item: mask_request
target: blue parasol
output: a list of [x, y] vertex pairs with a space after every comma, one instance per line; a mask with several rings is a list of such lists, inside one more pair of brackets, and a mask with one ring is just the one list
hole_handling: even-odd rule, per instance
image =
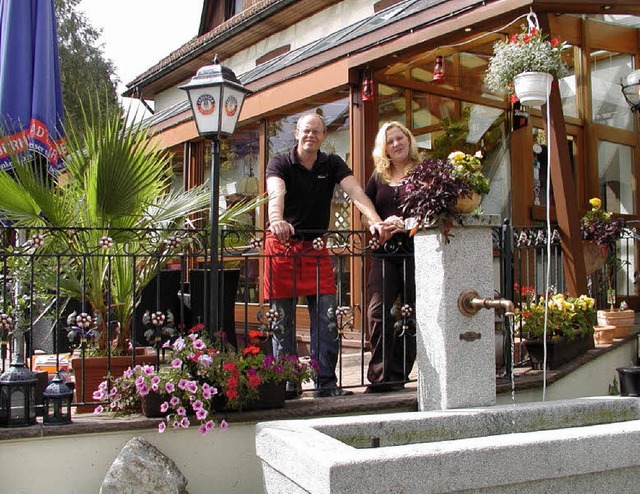
[[12, 168], [11, 156], [28, 151], [36, 151], [47, 159], [49, 171], [55, 175], [64, 168], [62, 159], [64, 154], [63, 108], [60, 77], [54, 0], [0, 0], [0, 136], [0, 169]]

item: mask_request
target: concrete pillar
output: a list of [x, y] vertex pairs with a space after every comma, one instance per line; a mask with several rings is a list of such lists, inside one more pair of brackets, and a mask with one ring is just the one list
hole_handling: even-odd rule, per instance
[[476, 290], [481, 298], [494, 298], [492, 228], [500, 225], [499, 217], [494, 215], [469, 216], [463, 220], [464, 225], [451, 228], [452, 236], [448, 245], [442, 233], [437, 228], [428, 228], [415, 236], [417, 347], [418, 385], [418, 402], [420, 411], [494, 405], [496, 401], [494, 310], [482, 309], [473, 316], [464, 315], [458, 308], [458, 298], [463, 291], [469, 289]]

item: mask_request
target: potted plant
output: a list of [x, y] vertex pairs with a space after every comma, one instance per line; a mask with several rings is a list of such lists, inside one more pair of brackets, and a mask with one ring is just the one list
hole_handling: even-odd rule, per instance
[[521, 307], [517, 310], [520, 328], [525, 339], [525, 346], [529, 354], [534, 369], [541, 369], [543, 360], [543, 347], [545, 332], [545, 317], [546, 321], [547, 369], [555, 369], [595, 346], [593, 337], [596, 318], [595, 299], [582, 295], [578, 297], [568, 297], [561, 293], [552, 295], [536, 297], [532, 296], [522, 303]]
[[497, 93], [506, 92], [515, 94], [522, 104], [532, 106], [539, 106], [546, 102], [553, 78], [561, 78], [568, 72], [561, 55], [569, 46], [557, 37], [550, 38], [537, 27], [537, 19], [533, 16], [534, 22], [529, 22], [528, 27], [523, 25], [520, 33], [495, 43], [493, 47], [493, 55], [490, 60], [486, 73], [485, 82], [488, 88]]
[[[109, 402], [108, 409], [117, 413], [135, 412], [139, 410], [139, 404], [150, 397], [159, 398], [160, 409], [152, 414], [167, 416], [166, 422], [173, 428], [184, 428], [190, 425], [189, 415], [194, 413], [200, 424], [200, 432], [204, 434], [212, 429], [211, 417], [216, 411], [239, 410], [255, 408], [271, 408], [284, 406], [285, 391], [284, 384], [288, 381], [302, 383], [312, 379], [316, 371], [316, 364], [303, 362], [296, 356], [284, 356], [276, 358], [261, 351], [258, 344], [264, 333], [258, 331], [249, 331], [250, 344], [240, 351], [222, 343], [213, 345], [202, 332], [205, 325], [196, 325], [184, 336], [180, 336], [172, 343], [167, 342], [164, 346], [173, 353], [169, 366], [156, 371], [152, 366], [137, 366], [126, 370], [109, 385], [106, 380], [101, 383], [92, 397], [96, 400]], [[95, 412], [102, 413], [105, 409], [100, 405]], [[160, 433], [166, 428], [163, 422], [160, 426]]]
[[[581, 234], [584, 242], [585, 252], [585, 264], [589, 273], [604, 267], [604, 275], [606, 287], [608, 310], [601, 310], [597, 311], [598, 324], [602, 326], [616, 326], [614, 338], [623, 338], [628, 335], [634, 322], [635, 313], [626, 306], [626, 302], [622, 302], [616, 309], [616, 294], [615, 283], [617, 274], [627, 263], [618, 257], [616, 243], [621, 238], [627, 224], [621, 217], [615, 217], [610, 213], [602, 209], [601, 199], [595, 197], [590, 199], [591, 210], [586, 213], [581, 220]], [[598, 256], [589, 253], [595, 249]]]
[[414, 219], [413, 234], [420, 228], [438, 224], [442, 227], [443, 232], [448, 241], [450, 228], [455, 220], [461, 220], [461, 215], [470, 213], [477, 208], [481, 199], [489, 190], [490, 182], [483, 172], [481, 160], [482, 156], [479, 152], [473, 155], [457, 151], [449, 154], [446, 160], [438, 158], [428, 158], [414, 168], [403, 182], [405, 186], [405, 194], [402, 200], [402, 210], [405, 217]]

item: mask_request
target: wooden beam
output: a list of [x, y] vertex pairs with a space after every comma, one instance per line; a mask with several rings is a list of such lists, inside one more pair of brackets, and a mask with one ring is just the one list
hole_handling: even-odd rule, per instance
[[[586, 295], [587, 283], [580, 227], [580, 221], [576, 199], [576, 192], [568, 146], [561, 100], [558, 83], [554, 79], [548, 103], [549, 122], [545, 121], [549, 154], [549, 169], [555, 201], [555, 206], [563, 255], [563, 262], [568, 293], [573, 296]], [[549, 20], [547, 16], [542, 16], [541, 27], [544, 31], [549, 32]]]

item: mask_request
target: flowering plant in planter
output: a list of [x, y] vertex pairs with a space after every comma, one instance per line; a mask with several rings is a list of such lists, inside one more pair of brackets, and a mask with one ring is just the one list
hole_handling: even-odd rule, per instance
[[[159, 424], [159, 431], [163, 432], [168, 425], [174, 428], [188, 428], [191, 424], [189, 416], [193, 414], [200, 425], [200, 434], [205, 435], [216, 426], [213, 417], [218, 407], [239, 410], [258, 397], [260, 385], [264, 383], [292, 381], [300, 383], [312, 379], [315, 374], [316, 363], [303, 363], [296, 356], [276, 357], [263, 354], [257, 344], [262, 335], [260, 331], [249, 332], [250, 343], [240, 353], [222, 343], [213, 346], [204, 334], [198, 333], [206, 328], [202, 325], [197, 325], [190, 330], [186, 336], [180, 336], [172, 343], [168, 342], [163, 346], [172, 351], [173, 355], [169, 365], [157, 371], [153, 366], [138, 366], [128, 369], [109, 386], [107, 381], [102, 382], [92, 397], [96, 400], [109, 402], [108, 408], [115, 413], [139, 412], [139, 401], [152, 392], [166, 396], [160, 410], [167, 413], [166, 422]], [[100, 405], [95, 412], [100, 413], [105, 410]], [[220, 426], [225, 429], [227, 422], [221, 421]]]
[[526, 72], [542, 72], [550, 74], [556, 78], [563, 77], [568, 72], [561, 54], [570, 47], [558, 37], [548, 39], [548, 35], [544, 33], [536, 27], [522, 25], [522, 32], [494, 44], [493, 49], [494, 53], [489, 62], [485, 79], [485, 83], [491, 91], [513, 93], [513, 82], [516, 75]]
[[482, 156], [480, 152], [472, 155], [456, 151], [448, 155], [447, 160], [437, 158], [428, 158], [414, 168], [403, 181], [405, 194], [402, 198], [401, 207], [405, 217], [414, 219], [416, 224], [412, 234], [420, 228], [440, 222], [446, 239], [448, 240], [450, 227], [455, 219], [459, 220], [461, 213], [456, 210], [456, 205], [460, 197], [471, 197], [474, 193], [480, 195], [488, 193], [490, 184], [489, 179], [483, 174], [481, 160]]
[[561, 293], [545, 297], [541, 296], [536, 300], [535, 295], [531, 296], [528, 301], [523, 302], [519, 310], [522, 331], [527, 334], [527, 339], [542, 340], [544, 335], [545, 313], [545, 306], [548, 317], [547, 326], [547, 338], [553, 339], [563, 337], [570, 341], [581, 336], [592, 335], [594, 331], [593, 327], [596, 323], [595, 299], [582, 295], [578, 297], [567, 297]]
[[616, 302], [614, 282], [616, 273], [628, 263], [620, 259], [617, 254], [616, 242], [621, 238], [626, 227], [625, 219], [613, 217], [612, 214], [602, 209], [601, 199], [595, 197], [588, 200], [592, 208], [581, 218], [581, 235], [583, 240], [587, 242], [592, 242], [600, 247], [605, 269], [604, 271], [607, 288], [607, 299], [612, 311]]

